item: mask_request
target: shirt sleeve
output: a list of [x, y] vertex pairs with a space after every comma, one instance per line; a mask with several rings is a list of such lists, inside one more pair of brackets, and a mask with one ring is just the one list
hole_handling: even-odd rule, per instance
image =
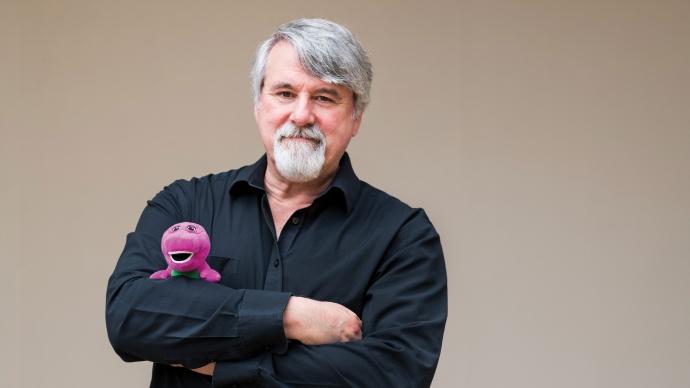
[[167, 187], [147, 203], [134, 232], [128, 234], [124, 249], [108, 282], [106, 301], [106, 325], [109, 339], [116, 353], [125, 361], [138, 361], [145, 360], [169, 364], [182, 364], [189, 368], [199, 367], [213, 360], [237, 360], [254, 356], [268, 349], [283, 351], [287, 345], [283, 327], [283, 312], [287, 304], [290, 293], [259, 290], [234, 289], [218, 284], [180, 277], [163, 280], [150, 280], [149, 276], [157, 270], [163, 269], [165, 264], [160, 248], [160, 239], [165, 229], [175, 223], [186, 220], [188, 214], [184, 191], [179, 183]]
[[447, 284], [444, 260], [439, 237], [423, 211], [418, 209], [413, 216], [404, 224], [389, 247], [367, 292], [361, 319], [363, 323], [363, 339], [359, 341], [312, 346], [293, 342], [284, 354], [265, 353], [260, 356], [240, 361], [217, 362], [213, 378], [214, 388], [229, 387], [233, 385], [278, 387], [291, 386], [394, 387], [428, 387], [431, 383], [438, 361], [447, 314]]

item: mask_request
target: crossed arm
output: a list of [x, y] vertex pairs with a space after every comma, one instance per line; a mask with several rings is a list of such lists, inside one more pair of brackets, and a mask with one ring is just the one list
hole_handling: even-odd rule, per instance
[[[361, 326], [361, 321], [354, 312], [339, 304], [330, 302], [323, 302], [301, 297], [291, 296], [285, 309], [283, 319], [285, 334], [286, 338], [298, 341], [306, 345], [320, 345], [341, 342], [347, 342], [362, 339]], [[216, 362], [212, 362], [197, 368], [190, 368], [191, 370], [204, 375], [212, 376], [215, 369]], [[176, 367], [185, 367], [181, 364], [172, 364]]]
[[231, 288], [221, 285], [178, 278], [164, 282], [148, 281], [148, 275], [161, 265], [161, 258], [153, 254], [159, 250], [159, 232], [182, 218], [171, 196], [163, 196], [151, 201], [142, 215], [136, 231], [128, 236], [125, 249], [109, 282], [106, 317], [109, 337], [117, 353], [126, 361], [147, 360], [170, 365], [182, 365], [203, 374], [213, 375], [213, 384], [217, 387], [259, 379], [267, 385], [309, 384], [347, 386], [429, 386], [438, 360], [446, 314], [446, 291], [445, 270], [438, 236], [422, 212], [417, 212], [408, 219], [392, 242], [377, 274], [366, 293], [361, 320], [352, 312], [339, 304], [296, 297], [284, 292]]

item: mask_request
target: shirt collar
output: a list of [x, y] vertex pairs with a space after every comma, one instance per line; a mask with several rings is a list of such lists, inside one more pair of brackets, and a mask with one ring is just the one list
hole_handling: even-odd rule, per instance
[[[339, 163], [339, 168], [335, 176], [327, 188], [322, 193], [317, 196], [317, 200], [323, 197], [340, 197], [348, 212], [350, 212], [358, 194], [360, 181], [353, 170], [348, 153], [344, 153]], [[231, 195], [239, 190], [240, 187], [251, 187], [265, 192], [264, 177], [267, 166], [267, 155], [265, 154], [253, 164], [240, 169], [237, 174], [233, 182], [231, 182], [229, 191]], [[340, 192], [340, 196], [331, 194]]]

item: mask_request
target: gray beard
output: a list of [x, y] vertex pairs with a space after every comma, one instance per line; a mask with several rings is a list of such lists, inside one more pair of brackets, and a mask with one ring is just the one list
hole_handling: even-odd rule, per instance
[[[302, 128], [298, 128], [291, 123], [287, 123], [276, 131], [274, 136], [273, 151], [276, 167], [281, 176], [292, 182], [307, 182], [316, 179], [320, 174], [325, 162], [325, 152], [326, 140], [320, 129], [315, 125]], [[314, 140], [314, 142], [298, 140], [290, 140], [291, 137], [301, 137]]]

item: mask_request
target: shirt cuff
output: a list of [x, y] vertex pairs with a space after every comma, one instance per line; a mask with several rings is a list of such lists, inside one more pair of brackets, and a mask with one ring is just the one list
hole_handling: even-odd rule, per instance
[[257, 290], [247, 289], [239, 309], [239, 319], [238, 324], [239, 338], [242, 338], [246, 348], [263, 353], [270, 352], [281, 354], [286, 353], [288, 344], [284, 329], [283, 318], [284, 312], [291, 294], [286, 292], [267, 292], [263, 290]]
[[260, 387], [259, 370], [259, 366], [262, 360], [267, 354], [265, 353], [254, 357], [237, 361], [226, 361], [216, 362], [212, 378], [212, 388], [218, 388], [256, 387]]

